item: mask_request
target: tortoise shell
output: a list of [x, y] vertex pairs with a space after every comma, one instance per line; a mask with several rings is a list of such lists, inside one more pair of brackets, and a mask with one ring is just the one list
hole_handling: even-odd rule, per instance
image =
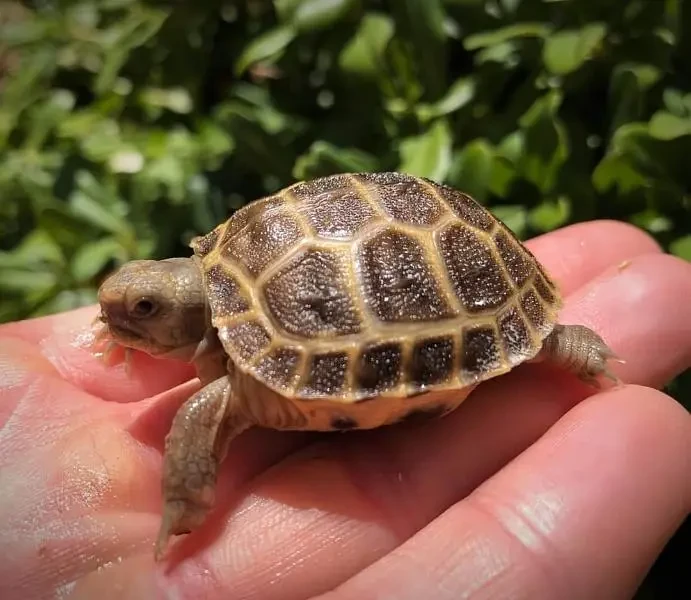
[[407, 397], [428, 391], [471, 386], [498, 375], [535, 356], [554, 325], [562, 301], [556, 287], [535, 258], [500, 221], [468, 195], [426, 179], [398, 173], [361, 173], [334, 175], [296, 184], [248, 204], [205, 236], [196, 237], [191, 244], [203, 267], [213, 324], [226, 351], [235, 366], [284, 397], [355, 402], [375, 396]]

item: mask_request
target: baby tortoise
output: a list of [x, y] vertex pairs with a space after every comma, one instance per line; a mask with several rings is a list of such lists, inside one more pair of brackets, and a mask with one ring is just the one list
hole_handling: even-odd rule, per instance
[[583, 326], [556, 324], [562, 300], [555, 284], [534, 257], [501, 222], [468, 195], [425, 179], [398, 173], [337, 174], [298, 184], [248, 204], [212, 231], [191, 241], [194, 256], [157, 261], [140, 260], [127, 263], [105, 281], [99, 290], [101, 338], [157, 356], [193, 361], [203, 387], [179, 409], [166, 439], [162, 483], [164, 501], [163, 518], [155, 552], [159, 560], [171, 536], [190, 532], [199, 526], [214, 503], [217, 470], [231, 440], [252, 425], [285, 430], [327, 431], [376, 428], [422, 413], [441, 416], [455, 409], [480, 382], [497, 376], [528, 360], [550, 360], [597, 387], [601, 374], [618, 382], [606, 363], [617, 358], [597, 333]]

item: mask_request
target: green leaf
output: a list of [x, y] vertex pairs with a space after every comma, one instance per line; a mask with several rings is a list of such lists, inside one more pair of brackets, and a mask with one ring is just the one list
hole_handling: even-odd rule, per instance
[[665, 106], [669, 112], [678, 117], [688, 117], [691, 112], [691, 106], [689, 106], [689, 99], [691, 95], [684, 95], [680, 90], [673, 88], [666, 88], [663, 93], [663, 101]]
[[33, 268], [31, 270], [19, 268], [4, 267], [0, 267], [0, 290], [7, 292], [21, 292], [27, 294], [42, 293], [52, 288], [58, 284], [58, 274], [56, 271], [40, 270]]
[[466, 37], [463, 42], [464, 47], [469, 51], [498, 46], [512, 40], [519, 38], [544, 38], [552, 31], [552, 26], [539, 22], [523, 22], [497, 29], [473, 34]]
[[54, 295], [51, 299], [33, 312], [32, 316], [36, 317], [68, 311], [93, 304], [97, 302], [97, 289], [77, 289], [75, 290], [63, 290]]
[[285, 23], [291, 21], [296, 10], [304, 0], [274, 0], [273, 5], [279, 20], [280, 21]]
[[526, 232], [527, 226], [527, 215], [525, 207], [517, 205], [495, 205], [490, 208], [491, 212], [511, 230], [518, 238], [523, 238]]
[[691, 235], [685, 235], [673, 241], [670, 245], [670, 252], [675, 255], [680, 257], [688, 261], [691, 261]]
[[369, 172], [377, 170], [378, 162], [376, 158], [370, 154], [354, 148], [341, 148], [322, 140], [318, 140], [311, 145], [308, 151], [297, 159], [293, 171], [293, 176], [300, 181], [340, 172]]
[[663, 111], [658, 111], [652, 117], [650, 123], [649, 130], [652, 137], [663, 140], [670, 140], [691, 134], [691, 118], [687, 117], [683, 118], [669, 112]]
[[485, 202], [491, 185], [494, 159], [494, 149], [486, 139], [477, 139], [467, 144], [456, 156], [453, 167], [453, 184], [480, 202]]
[[126, 18], [115, 23], [108, 32], [108, 43], [105, 49], [105, 59], [98, 70], [98, 74], [94, 85], [95, 91], [99, 94], [107, 93], [111, 90], [120, 71], [129, 58], [132, 50], [141, 46], [149, 40], [158, 32], [165, 22], [168, 16], [168, 11], [148, 8], [144, 10], [131, 10]]
[[569, 199], [565, 196], [561, 196], [554, 200], [546, 200], [529, 211], [528, 218], [528, 222], [532, 228], [538, 231], [545, 232], [554, 230], [565, 224], [569, 220], [571, 207]]
[[394, 33], [394, 27], [393, 20], [388, 16], [377, 13], [365, 13], [354, 35], [344, 47], [338, 58], [339, 66], [343, 71], [365, 77], [374, 77], [380, 74], [384, 68], [384, 55], [387, 47]]
[[122, 258], [124, 253], [122, 247], [114, 237], [107, 237], [102, 239], [86, 244], [79, 249], [72, 258], [71, 265], [72, 274], [76, 282], [81, 283], [89, 281], [100, 272], [112, 260], [116, 258]]
[[111, 233], [129, 235], [131, 229], [123, 214], [116, 213], [115, 208], [121, 206], [119, 198], [115, 196], [92, 175], [86, 171], [80, 171], [77, 175], [78, 188], [71, 195], [68, 202], [69, 211], [73, 215], [97, 228]]
[[630, 217], [630, 221], [635, 225], [652, 233], [660, 233], [672, 230], [673, 224], [670, 219], [663, 215], [657, 210], [651, 208], [635, 214]]
[[12, 251], [6, 252], [0, 251], [0, 268], [34, 268], [41, 265], [52, 265], [59, 268], [63, 266], [65, 261], [62, 249], [48, 233], [42, 229], [35, 229], [24, 237], [20, 243]]
[[442, 95], [446, 88], [446, 72], [445, 68], [447, 51], [447, 36], [444, 28], [445, 16], [445, 11], [441, 0], [398, 0], [390, 5], [396, 21], [397, 37], [406, 41], [416, 66], [416, 76], [427, 99], [436, 99]]
[[258, 62], [273, 58], [282, 53], [293, 41], [297, 35], [295, 29], [289, 25], [284, 25], [269, 30], [254, 39], [247, 45], [238, 58], [235, 63], [235, 72], [238, 76], [244, 73], [249, 67]]
[[610, 190], [615, 186], [620, 194], [625, 195], [630, 193], [636, 190], [648, 187], [650, 184], [648, 177], [638, 171], [632, 163], [624, 156], [618, 152], [614, 152], [605, 156], [600, 162], [595, 169], [592, 176], [593, 185], [597, 191], [602, 193]]
[[330, 27], [348, 15], [356, 4], [356, 0], [303, 0], [293, 9], [291, 19], [292, 23], [297, 30], [301, 32], [321, 30]]
[[445, 179], [450, 167], [452, 139], [448, 125], [445, 120], [440, 119], [433, 123], [426, 132], [420, 135], [406, 138], [401, 141], [400, 146], [401, 162], [398, 167], [399, 171], [441, 182]]
[[651, 65], [630, 63], [624, 63], [615, 67], [611, 81], [609, 93], [609, 102], [614, 109], [614, 113], [609, 126], [609, 133], [612, 133], [625, 123], [635, 121], [643, 118], [646, 111], [647, 95], [648, 90], [659, 81], [662, 76], [660, 69]]
[[432, 104], [420, 104], [418, 107], [418, 117], [424, 122], [456, 112], [471, 103], [475, 96], [476, 90], [476, 84], [474, 79], [470, 78], [462, 78], [453, 83], [446, 94], [439, 100]]
[[525, 114], [520, 118], [519, 122], [524, 131], [525, 139], [524, 151], [519, 160], [517, 167], [524, 177], [535, 185], [544, 193], [550, 193], [557, 183], [560, 169], [567, 159], [570, 152], [568, 137], [565, 127], [559, 118], [557, 112], [562, 100], [562, 92], [552, 91], [537, 100]]
[[577, 70], [596, 53], [605, 38], [607, 31], [606, 25], [602, 23], [592, 23], [578, 30], [563, 30], [552, 34], [546, 40], [543, 52], [543, 59], [547, 70], [556, 75], [565, 75]]
[[121, 233], [128, 228], [125, 221], [109, 211], [98, 201], [81, 191], [75, 191], [70, 198], [69, 205], [71, 213], [101, 230], [108, 231], [112, 233]]
[[181, 114], [187, 114], [191, 112], [194, 107], [193, 100], [187, 89], [178, 87], [174, 88], [158, 88], [151, 87], [143, 89], [139, 97], [142, 103], [151, 107], [164, 108], [173, 112]]

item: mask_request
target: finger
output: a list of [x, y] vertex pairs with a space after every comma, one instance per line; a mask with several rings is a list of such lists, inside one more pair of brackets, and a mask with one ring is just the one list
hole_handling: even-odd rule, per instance
[[51, 316], [3, 325], [0, 329], [0, 338], [22, 340], [36, 345], [42, 354], [53, 366], [59, 375], [79, 388], [103, 399], [119, 402], [133, 402], [159, 393], [194, 377], [194, 370], [191, 365], [177, 361], [157, 360], [141, 352], [134, 353], [129, 374], [123, 364], [109, 367], [93, 353], [88, 344], [94, 340], [91, 325], [97, 313], [96, 307], [88, 307]]
[[669, 255], [650, 255], [634, 258], [626, 268], [616, 267], [570, 298], [558, 319], [563, 323], [581, 323], [604, 334], [608, 344], [617, 352], [621, 351], [625, 364], [614, 369], [628, 382], [657, 387], [664, 385], [691, 365], [691, 304], [689, 300], [691, 293], [691, 264]]
[[423, 597], [488, 599], [493, 598], [630, 598], [663, 545], [691, 511], [691, 480], [688, 476], [691, 451], [691, 417], [672, 399], [654, 390], [629, 386], [602, 394], [579, 405], [519, 458], [396, 550], [321, 599], [344, 600], [365, 596], [403, 600]]
[[[280, 598], [297, 598], [325, 590], [379, 558], [459, 499], [528, 446], [571, 407], [590, 392], [569, 376], [534, 364], [481, 386], [461, 408], [439, 421], [413, 431], [402, 427], [339, 438], [339, 443], [311, 447], [281, 463], [252, 487], [252, 494], [232, 515], [223, 537], [199, 557], [205, 568], [214, 571], [217, 586], [228, 585], [250, 597], [274, 598], [260, 583], [269, 569], [281, 570]], [[670, 375], [688, 363], [691, 351], [691, 307], [685, 300], [691, 293], [691, 267], [665, 254], [635, 258], [626, 270], [615, 267], [568, 298], [567, 316], [576, 322], [586, 322], [592, 317], [577, 310], [597, 306], [597, 324], [605, 339], [615, 338], [614, 349], [631, 361], [622, 367], [621, 374], [644, 382], [658, 380], [662, 374]], [[177, 585], [184, 585], [201, 566], [192, 559], [176, 573]], [[652, 356], [638, 350], [666, 339], [663, 349]], [[629, 336], [620, 334], [633, 318], [637, 323]], [[217, 529], [224, 526], [215, 522], [208, 526]]]
[[533, 252], [549, 274], [557, 281], [563, 295], [568, 295], [609, 267], [621, 264], [637, 256], [661, 253], [661, 249], [654, 239], [641, 230], [631, 225], [617, 221], [602, 220], [575, 224], [538, 237], [528, 241], [526, 245]]

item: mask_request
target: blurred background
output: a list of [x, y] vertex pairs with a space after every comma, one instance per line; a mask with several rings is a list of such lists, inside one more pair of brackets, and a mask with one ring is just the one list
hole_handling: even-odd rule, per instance
[[[524, 239], [578, 221], [607, 217], [630, 222], [654, 235], [667, 251], [691, 261], [691, 4], [682, 0], [221, 0], [172, 1], [110, 0], [12, 2], [0, 0], [0, 322], [57, 312], [94, 302], [99, 281], [119, 263], [135, 258], [187, 255], [190, 236], [209, 230], [243, 204], [295, 181], [341, 171], [401, 170], [450, 184], [477, 197]], [[639, 592], [639, 598], [691, 598], [689, 532], [681, 531], [668, 547]], [[670, 385], [668, 392], [691, 408], [691, 378], [689, 371]]]

